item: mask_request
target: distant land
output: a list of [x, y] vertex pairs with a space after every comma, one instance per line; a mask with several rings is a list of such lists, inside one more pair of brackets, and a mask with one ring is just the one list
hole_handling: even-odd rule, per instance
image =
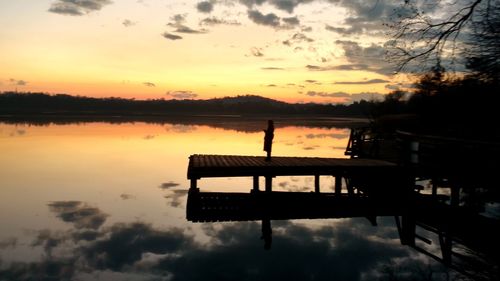
[[254, 95], [248, 95], [200, 100], [192, 100], [188, 99], [180, 100], [166, 100], [162, 99], [146, 100], [125, 99], [112, 97], [108, 98], [95, 98], [62, 94], [2, 92], [0, 96], [0, 115], [3, 119], [11, 117], [35, 116], [44, 117], [94, 117], [98, 116], [121, 117], [141, 117], [196, 116], [205, 115], [212, 116], [216, 115], [252, 117], [265, 116], [313, 116], [336, 117], [369, 117], [373, 103], [364, 100], [347, 105], [341, 104], [293, 103], [288, 103]]

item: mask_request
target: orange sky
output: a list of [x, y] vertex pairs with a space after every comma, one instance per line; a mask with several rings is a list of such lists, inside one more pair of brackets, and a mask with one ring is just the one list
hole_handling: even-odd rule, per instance
[[291, 102], [349, 102], [354, 100], [376, 98], [392, 89], [404, 86], [406, 78], [391, 76], [392, 69], [384, 59], [385, 28], [382, 24], [399, 2], [307, 0], [264, 0], [216, 1], [114, 0], [34, 0], [16, 1], [0, 0], [0, 91], [37, 91], [101, 97], [114, 96], [139, 99], [162, 98], [195, 98], [199, 99], [246, 94], [255, 94]]

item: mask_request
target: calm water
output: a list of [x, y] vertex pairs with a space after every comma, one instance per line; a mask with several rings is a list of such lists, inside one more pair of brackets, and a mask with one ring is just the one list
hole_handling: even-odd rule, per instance
[[[186, 175], [189, 154], [228, 154], [261, 155], [263, 133], [257, 130], [237, 131], [224, 126], [133, 123], [112, 124], [106, 123], [90, 123], [36, 126], [0, 123], [0, 280], [322, 280], [425, 279], [429, 276], [437, 280], [464, 276], [445, 268], [429, 257], [401, 244], [393, 218], [378, 218], [378, 226], [372, 226], [365, 218], [274, 221], [272, 250], [264, 250], [260, 222], [192, 223], [185, 219], [188, 182]], [[273, 150], [273, 155], [342, 157], [350, 130], [333, 127], [281, 126], [276, 129]], [[199, 180], [202, 191], [250, 191], [252, 184], [250, 178]], [[313, 177], [281, 177], [274, 181], [273, 190], [307, 191], [313, 189]], [[333, 179], [322, 177], [322, 190], [332, 190]], [[435, 246], [428, 251], [440, 253]]]

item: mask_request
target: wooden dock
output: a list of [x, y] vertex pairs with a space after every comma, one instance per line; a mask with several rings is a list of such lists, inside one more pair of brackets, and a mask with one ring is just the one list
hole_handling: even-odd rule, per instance
[[378, 216], [392, 216], [405, 214], [405, 202], [396, 200], [384, 201], [374, 200], [364, 196], [351, 196], [347, 194], [337, 195], [333, 193], [298, 192], [267, 192], [262, 191], [249, 193], [223, 192], [193, 192], [188, 194], [186, 217], [189, 221], [198, 222], [237, 221], [251, 221], [267, 219], [274, 220], [343, 218], [362, 217], [374, 218]]
[[[375, 226], [376, 216], [399, 215], [403, 217], [401, 225], [403, 230], [402, 241], [411, 244], [414, 240], [414, 218], [408, 214], [412, 204], [414, 181], [403, 167], [389, 161], [370, 159], [358, 159], [298, 157], [272, 157], [271, 161], [266, 161], [266, 157], [223, 155], [192, 155], [189, 159], [187, 176], [191, 183], [187, 203], [186, 216], [188, 220], [195, 222], [253, 220], [262, 220], [262, 236], [265, 241], [265, 248], [269, 249], [271, 242], [271, 220], [284, 219], [367, 217]], [[249, 193], [201, 192], [197, 186], [197, 181], [203, 178], [212, 178], [215, 177], [253, 177], [253, 186]], [[272, 190], [272, 179], [278, 176], [314, 176], [314, 192], [276, 192]], [[320, 192], [320, 176], [335, 176], [334, 192]], [[259, 191], [259, 177], [265, 177], [265, 191]], [[342, 183], [343, 179], [348, 192], [342, 192]]]
[[272, 157], [272, 161], [266, 161], [265, 157], [253, 156], [218, 155], [200, 155], [196, 154], [189, 157], [189, 164], [187, 174], [188, 179], [191, 180], [191, 190], [197, 190], [197, 180], [202, 178], [219, 177], [253, 177], [254, 181], [253, 186], [253, 190], [259, 190], [259, 177], [265, 177], [265, 191], [272, 191], [272, 178], [279, 176], [315, 176], [315, 191], [320, 193], [319, 186], [319, 176], [331, 176], [335, 177], [335, 193], [341, 193], [342, 183], [342, 178], [351, 183], [346, 187], [362, 186], [369, 182], [372, 185], [380, 185], [391, 186], [391, 182], [397, 182], [401, 178], [398, 176], [403, 174], [400, 166], [394, 163], [382, 160], [370, 159], [319, 158], [315, 157]]

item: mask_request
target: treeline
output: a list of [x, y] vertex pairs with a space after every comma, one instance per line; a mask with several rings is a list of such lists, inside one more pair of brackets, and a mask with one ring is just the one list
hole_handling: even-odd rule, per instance
[[299, 104], [288, 103], [258, 96], [250, 95], [202, 100], [166, 100], [162, 99], [144, 100], [117, 98], [97, 98], [59, 94], [52, 95], [44, 93], [25, 93], [5, 92], [0, 95], [0, 115], [31, 115], [35, 114], [48, 115], [149, 115], [198, 115], [202, 114], [219, 115], [315, 115], [338, 116], [369, 116], [374, 102], [362, 101], [348, 105], [340, 104], [317, 104], [313, 103]]
[[500, 117], [500, 84], [498, 79], [483, 79], [474, 75], [459, 76], [446, 73], [443, 68], [438, 65], [431, 72], [424, 75], [415, 83], [415, 90], [410, 93], [399, 91], [395, 91], [385, 96], [384, 101], [375, 104], [371, 111], [373, 115], [385, 129], [406, 129], [425, 133], [480, 138], [488, 140], [500, 140], [500, 133], [498, 129]]

